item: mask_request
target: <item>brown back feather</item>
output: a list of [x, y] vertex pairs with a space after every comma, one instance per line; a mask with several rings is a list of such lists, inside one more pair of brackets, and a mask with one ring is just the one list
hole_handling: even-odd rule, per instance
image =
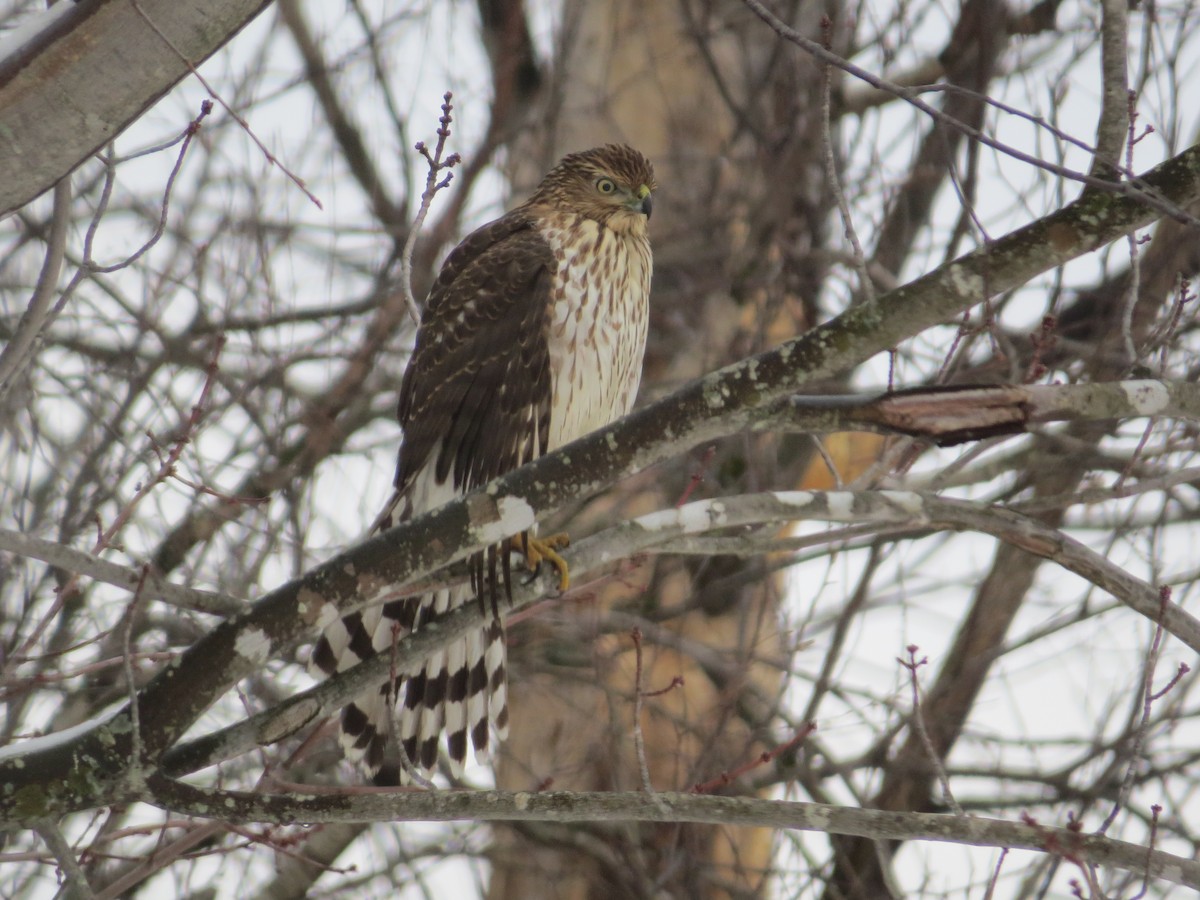
[[528, 217], [517, 210], [472, 233], [452, 252], [431, 291], [413, 355], [402, 382], [398, 415], [404, 432], [395, 485], [402, 492], [433, 454], [439, 481], [452, 475], [455, 488], [464, 492], [481, 486], [528, 460], [535, 437], [543, 449], [549, 429], [550, 372], [544, 322], [549, 302], [553, 254]]

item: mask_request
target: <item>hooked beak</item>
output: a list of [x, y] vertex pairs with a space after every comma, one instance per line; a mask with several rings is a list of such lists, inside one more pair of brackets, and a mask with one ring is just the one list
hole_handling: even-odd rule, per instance
[[649, 219], [652, 213], [653, 201], [651, 190], [645, 185], [641, 185], [635, 193], [630, 205], [635, 211], [643, 213]]

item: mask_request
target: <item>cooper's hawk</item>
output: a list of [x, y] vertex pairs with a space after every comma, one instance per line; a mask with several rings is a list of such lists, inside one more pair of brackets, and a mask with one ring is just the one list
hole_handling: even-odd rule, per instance
[[[655, 182], [650, 162], [628, 146], [609, 145], [564, 157], [525, 203], [470, 235], [451, 252], [429, 294], [400, 392], [399, 419], [403, 432], [393, 496], [379, 520], [381, 529], [429, 511], [621, 416], [631, 408], [638, 386], [646, 336], [652, 263], [647, 228]], [[408, 780], [398, 752], [388, 748], [388, 734], [395, 730], [408, 760], [419, 770], [434, 768], [443, 730], [451, 772], [461, 774], [469, 736], [477, 758], [484, 762], [492, 745], [490, 731], [501, 741], [507, 733], [505, 638], [495, 607], [497, 559], [507, 571], [507, 548], [495, 547], [474, 559], [472, 583], [365, 609], [329, 627], [314, 649], [313, 666], [329, 675], [390, 647], [394, 639], [477, 597], [491, 596], [488, 626], [430, 657], [420, 669], [359, 697], [342, 712], [342, 742], [350, 758], [363, 758], [379, 784]], [[554, 542], [520, 534], [514, 541], [531, 565], [546, 557], [558, 566], [564, 587], [567, 573]]]

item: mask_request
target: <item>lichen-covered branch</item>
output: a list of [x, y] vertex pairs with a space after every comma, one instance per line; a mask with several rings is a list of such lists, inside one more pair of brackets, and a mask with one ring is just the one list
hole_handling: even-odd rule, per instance
[[1200, 862], [1144, 847], [1064, 828], [973, 817], [919, 813], [890, 812], [822, 804], [668, 792], [655, 794], [611, 792], [402, 791], [352, 794], [276, 795], [230, 791], [211, 791], [160, 778], [153, 783], [153, 802], [176, 813], [240, 822], [389, 822], [412, 821], [688, 822], [817, 831], [887, 840], [917, 839], [1040, 851], [1105, 866], [1141, 872], [1172, 883], [1200, 888]]
[[[139, 694], [140, 740], [134, 741], [129, 709], [85, 735], [55, 745], [44, 759], [46, 766], [20, 767], [0, 762], [0, 783], [6, 786], [0, 814], [32, 820], [130, 798], [128, 793], [213, 702], [286, 646], [291, 646], [346, 610], [384, 598], [483, 547], [530, 527], [535, 520], [620, 478], [705, 441], [737, 432], [777, 415], [777, 406], [809, 382], [849, 368], [980, 302], [1150, 222], [1158, 214], [1134, 197], [1096, 193], [878, 298], [854, 308], [797, 339], [713, 373], [606, 428], [495, 481], [485, 489], [368, 540], [263, 597], [253, 608], [220, 624], [162, 672]], [[1200, 148], [1194, 147], [1146, 173], [1141, 181], [1174, 203], [1186, 203], [1200, 194]], [[135, 744], [143, 748], [144, 759], [130, 759]]]

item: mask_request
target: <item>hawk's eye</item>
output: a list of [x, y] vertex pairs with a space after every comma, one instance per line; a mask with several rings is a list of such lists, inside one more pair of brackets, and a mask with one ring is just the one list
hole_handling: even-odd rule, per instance
[[597, 180], [596, 185], [598, 191], [603, 194], [613, 194], [616, 190], [616, 183], [611, 179], [606, 177], [602, 177]]

